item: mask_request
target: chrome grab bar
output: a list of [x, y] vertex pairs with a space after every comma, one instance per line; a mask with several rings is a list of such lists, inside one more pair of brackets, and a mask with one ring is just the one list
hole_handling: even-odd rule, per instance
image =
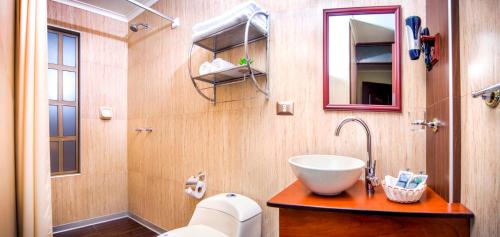
[[500, 82], [496, 84], [488, 87], [478, 91], [473, 92], [472, 94], [473, 98], [481, 97], [489, 107], [494, 108], [500, 103]]
[[482, 96], [484, 100], [485, 96], [487, 98], [491, 95], [489, 94], [497, 90], [500, 90], [500, 83], [496, 83], [498, 84], [493, 85], [478, 91], [472, 93], [472, 96], [475, 98], [481, 96]]

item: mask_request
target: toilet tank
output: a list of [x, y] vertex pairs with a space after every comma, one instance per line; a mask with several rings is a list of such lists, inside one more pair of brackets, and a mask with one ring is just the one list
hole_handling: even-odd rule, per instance
[[260, 237], [261, 235], [262, 210], [256, 202], [249, 198], [239, 194], [229, 193], [223, 193], [204, 199], [198, 204], [188, 225], [205, 225], [213, 228], [225, 234], [229, 237]]

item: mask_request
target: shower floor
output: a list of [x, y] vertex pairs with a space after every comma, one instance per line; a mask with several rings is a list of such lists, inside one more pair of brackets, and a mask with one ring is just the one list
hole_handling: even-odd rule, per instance
[[120, 219], [98, 224], [64, 232], [56, 234], [54, 234], [54, 237], [107, 237], [111, 236], [130, 237], [150, 237], [157, 236], [157, 234], [129, 218]]

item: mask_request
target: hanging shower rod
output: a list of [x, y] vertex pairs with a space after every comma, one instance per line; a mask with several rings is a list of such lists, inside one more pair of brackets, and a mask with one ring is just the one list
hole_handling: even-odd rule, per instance
[[180, 25], [180, 19], [178, 18], [174, 18], [166, 15], [158, 11], [143, 4], [134, 0], [127, 0], [128, 2], [133, 4], [148, 11], [157, 15], [171, 22], [172, 23], [171, 27], [174, 28], [175, 28]]

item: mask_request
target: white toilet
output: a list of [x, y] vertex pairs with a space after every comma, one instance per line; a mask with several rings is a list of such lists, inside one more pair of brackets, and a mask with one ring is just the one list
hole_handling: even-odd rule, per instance
[[262, 210], [256, 202], [249, 198], [239, 194], [229, 193], [223, 193], [205, 199], [198, 203], [188, 226], [170, 231], [161, 235], [163, 237], [261, 237], [261, 224], [262, 218], [261, 214]]

